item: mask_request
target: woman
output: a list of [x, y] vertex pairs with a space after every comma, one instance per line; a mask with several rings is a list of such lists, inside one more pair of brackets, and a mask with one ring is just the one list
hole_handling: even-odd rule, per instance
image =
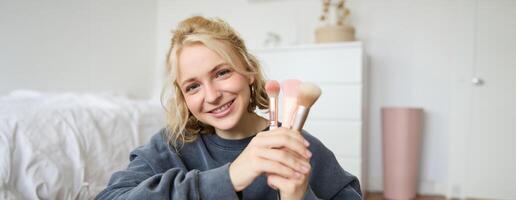
[[149, 143], [132, 151], [128, 168], [113, 174], [106, 189], [97, 195], [97, 199], [276, 199], [278, 191], [283, 199], [361, 199], [360, 187], [357, 179], [342, 169], [331, 152], [318, 140], [306, 132], [301, 134], [293, 130], [280, 128], [268, 131], [268, 120], [261, 117], [254, 112], [255, 108], [268, 109], [268, 98], [264, 88], [265, 82], [259, 65], [255, 57], [248, 53], [243, 41], [228, 24], [220, 20], [200, 17], [192, 17], [181, 22], [175, 31], [167, 59], [167, 69], [171, 83], [175, 91], [173, 97], [167, 100], [167, 110], [168, 126], [152, 137]]

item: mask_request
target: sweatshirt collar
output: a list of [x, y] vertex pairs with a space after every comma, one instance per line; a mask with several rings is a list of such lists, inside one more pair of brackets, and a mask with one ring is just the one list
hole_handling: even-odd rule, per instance
[[[250, 136], [245, 138], [232, 140], [233, 139], [225, 139], [221, 137], [214, 133], [210, 133], [212, 134], [203, 134], [202, 137], [208, 139], [208, 140], [216, 145], [225, 149], [243, 150], [256, 135], [258, 133], [255, 133]], [[263, 131], [268, 131], [270, 127], [266, 127]]]

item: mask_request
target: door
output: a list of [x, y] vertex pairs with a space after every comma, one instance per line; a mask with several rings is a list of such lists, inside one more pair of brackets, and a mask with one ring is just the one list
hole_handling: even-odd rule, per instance
[[477, 0], [475, 32], [474, 59], [471, 81], [470, 116], [470, 133], [465, 134], [466, 161], [465, 166], [465, 197], [469, 198], [492, 199], [516, 199], [516, 59], [516, 1], [510, 0]]

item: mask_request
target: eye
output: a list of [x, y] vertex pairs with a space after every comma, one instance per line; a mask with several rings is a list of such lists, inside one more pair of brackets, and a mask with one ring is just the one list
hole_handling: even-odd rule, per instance
[[196, 91], [200, 86], [198, 83], [191, 83], [193, 84], [189, 84], [185, 89], [185, 92], [190, 93], [192, 93]]
[[217, 70], [216, 76], [217, 78], [222, 77], [228, 76], [232, 71], [229, 69], [222, 69], [218, 71]]

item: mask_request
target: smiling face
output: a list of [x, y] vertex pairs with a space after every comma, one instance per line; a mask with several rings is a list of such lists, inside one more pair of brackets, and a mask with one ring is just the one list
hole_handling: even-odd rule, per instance
[[[232, 66], [216, 53], [202, 44], [198, 43], [183, 47], [178, 57], [178, 72], [177, 83], [180, 88], [189, 111], [200, 121], [206, 124], [213, 126], [217, 132], [230, 132], [235, 130], [243, 120], [251, 114], [247, 110], [250, 98], [250, 88], [253, 78], [245, 76], [237, 72]], [[234, 59], [235, 67], [242, 68], [242, 62]]]

